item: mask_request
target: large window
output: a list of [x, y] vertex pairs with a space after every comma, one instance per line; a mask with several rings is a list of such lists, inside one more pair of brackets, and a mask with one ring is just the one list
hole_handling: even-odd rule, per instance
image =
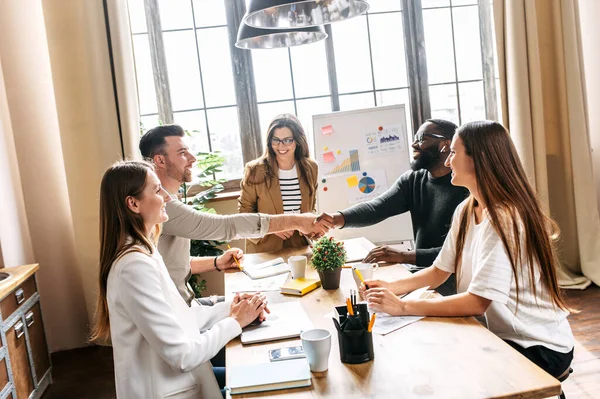
[[242, 177], [244, 163], [260, 155], [269, 121], [277, 114], [287, 112], [295, 114], [300, 118], [311, 140], [313, 115], [340, 110], [348, 110], [401, 103], [407, 106], [407, 124], [412, 132], [427, 118], [444, 118], [459, 124], [480, 119], [497, 119], [493, 43], [489, 0], [369, 0], [371, 10], [363, 16], [328, 26], [329, 38], [318, 43], [286, 49], [246, 51], [231, 46], [244, 6], [240, 0], [128, 0], [142, 125], [145, 130], [161, 123], [178, 123], [192, 134], [194, 151], [220, 151], [226, 155], [227, 163], [222, 177], [232, 180]]

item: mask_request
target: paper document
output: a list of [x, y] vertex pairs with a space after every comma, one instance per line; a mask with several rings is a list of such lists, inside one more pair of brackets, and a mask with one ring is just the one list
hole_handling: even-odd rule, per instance
[[254, 265], [244, 265], [242, 270], [246, 275], [252, 279], [261, 279], [278, 275], [288, 273], [290, 269], [288, 264], [284, 262], [283, 258], [276, 258], [276, 259], [258, 264]]
[[370, 250], [376, 247], [374, 244], [367, 239], [363, 237], [358, 238], [343, 240], [344, 247], [346, 251], [347, 255], [346, 263], [355, 262], [361, 262], [368, 254]]
[[234, 293], [239, 292], [260, 292], [279, 291], [281, 286], [286, 282], [288, 278], [288, 274], [281, 274], [276, 276], [253, 280], [251, 279], [244, 279], [240, 282], [232, 286], [230, 291]]
[[260, 324], [261, 325], [245, 327], [241, 335], [241, 340], [242, 344], [247, 344], [299, 337], [301, 332], [313, 328], [312, 323], [298, 300], [281, 303], [269, 304], [269, 308], [271, 313], [267, 315], [267, 319]]
[[[377, 317], [372, 332], [382, 335], [385, 335], [390, 333], [424, 318], [424, 316], [394, 316], [381, 312], [377, 312]], [[429, 297], [430, 294], [428, 286], [416, 290], [404, 296], [403, 299], [416, 299]]]

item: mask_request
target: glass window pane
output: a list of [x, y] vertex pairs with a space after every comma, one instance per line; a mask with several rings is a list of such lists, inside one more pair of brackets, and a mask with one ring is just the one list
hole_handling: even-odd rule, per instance
[[282, 102], [277, 102], [262, 104], [258, 104], [259, 117], [260, 123], [261, 138], [263, 143], [263, 150], [266, 143], [267, 130], [270, 123], [274, 117], [280, 114], [286, 113], [295, 114], [294, 104], [293, 101], [286, 101]]
[[174, 112], [174, 123], [179, 125], [190, 134], [190, 148], [193, 154], [200, 152], [209, 152], [208, 137], [206, 127], [205, 111], [191, 111], [189, 112]]
[[159, 118], [157, 114], [152, 115], [142, 116], [140, 118], [141, 127], [140, 125], [140, 130], [144, 133], [153, 128], [159, 125], [160, 125]]
[[346, 93], [369, 90], [373, 90], [372, 76], [366, 20], [366, 16], [361, 16], [352, 19], [332, 24], [332, 34], [333, 38], [338, 87], [340, 93]]
[[221, 25], [227, 25], [224, 0], [193, 0], [193, 5], [195, 21], [197, 27]]
[[340, 110], [343, 111], [368, 108], [375, 106], [373, 93], [360, 93], [362, 94], [341, 95], [339, 96], [340, 106]]
[[440, 7], [445, 7], [450, 6], [450, 0], [421, 0], [422, 7], [423, 9], [427, 8]]
[[150, 54], [149, 43], [147, 34], [132, 36], [137, 83], [139, 105], [141, 114], [150, 114], [158, 112], [157, 106], [157, 102], [154, 83], [154, 78]]
[[296, 97], [311, 97], [329, 94], [329, 84], [327, 72], [327, 65], [325, 49], [325, 41], [321, 41], [313, 44], [299, 46], [290, 48], [295, 93]]
[[218, 27], [220, 28], [197, 29], [198, 41], [198, 47], [200, 54], [200, 61], [202, 68], [202, 80], [204, 88], [205, 99], [207, 107], [230, 105], [236, 104], [235, 90], [234, 86], [231, 59], [229, 48], [228, 33], [226, 27]]
[[131, 33], [138, 33], [147, 32], [146, 17], [145, 19], [144, 0], [128, 0], [128, 6], [130, 25]]
[[479, 4], [478, 3], [478, 1], [476, 0], [451, 0], [453, 6], [473, 5]]
[[226, 160], [222, 173], [217, 174], [219, 178], [224, 178], [230, 180], [241, 178], [243, 175], [243, 165], [244, 167], [240, 138], [240, 129], [236, 106], [223, 108], [207, 110], [207, 116], [210, 134], [210, 138], [213, 151], [219, 151], [225, 156]]
[[297, 103], [298, 116], [304, 128], [306, 134], [310, 152], [313, 158], [316, 158], [314, 152], [314, 144], [313, 124], [312, 119], [313, 115], [317, 115], [331, 112], [331, 99], [328, 95], [328, 97], [319, 98], [302, 100], [298, 100]]
[[482, 69], [481, 46], [479, 23], [478, 6], [471, 6], [467, 7], [452, 8], [453, 16], [454, 34], [457, 68], [457, 72], [459, 81], [482, 79]]
[[399, 104], [404, 104], [405, 106], [406, 121], [407, 131], [412, 132], [410, 104], [409, 93], [409, 89], [400, 89], [398, 90], [392, 90], [380, 91], [376, 92], [378, 106], [383, 106]]
[[160, 16], [162, 30], [193, 28], [193, 23], [191, 5], [189, 1], [177, 0], [178, 1], [168, 0], [158, 0], [158, 4]]
[[443, 83], [455, 81], [455, 74], [451, 24], [450, 13], [450, 8], [445, 9], [423, 10], [423, 17], [428, 76], [428, 80], [429, 84]]
[[193, 31], [164, 32], [163, 36], [171, 97], [172, 106], [174, 111], [181, 110], [186, 110], [203, 107], [202, 95], [196, 50], [196, 45]]
[[378, 15], [369, 15], [369, 22], [375, 81], [375, 85], [376, 89], [384, 89], [402, 87], [408, 86], [407, 79], [405, 55], [403, 35], [402, 13], [398, 12]]
[[368, 14], [380, 12], [400, 11], [402, 6], [401, 0], [368, 0], [369, 6]]
[[443, 119], [451, 121], [458, 125], [460, 125], [457, 102], [456, 91], [456, 84], [447, 84], [449, 85], [430, 86], [429, 90], [432, 118]]
[[[256, 92], [258, 102], [281, 100], [293, 98], [292, 89], [288, 50], [285, 48], [280, 49], [273, 49], [252, 51], [253, 68], [254, 72]], [[324, 71], [325, 76], [327, 71]]]
[[479, 82], [459, 83], [459, 89], [461, 116], [461, 124], [468, 122], [482, 120], [486, 119], [484, 94], [482, 81]]

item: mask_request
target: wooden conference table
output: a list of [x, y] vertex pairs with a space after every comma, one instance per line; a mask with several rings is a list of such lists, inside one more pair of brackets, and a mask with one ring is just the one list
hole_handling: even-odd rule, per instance
[[[285, 296], [277, 292], [265, 293], [271, 303], [291, 301], [300, 301], [315, 327], [327, 329], [332, 333], [332, 343], [328, 371], [321, 373], [312, 373], [312, 387], [239, 395], [233, 398], [275, 397], [296, 398], [454, 398], [458, 399], [479, 398], [544, 398], [559, 395], [561, 390], [559, 382], [529, 361], [472, 318], [438, 318], [428, 317], [385, 336], [373, 334], [375, 359], [370, 362], [354, 365], [341, 363], [339, 353], [337, 334], [331, 318], [324, 315], [332, 313], [334, 306], [343, 305], [350, 289], [356, 287], [350, 269], [343, 269], [339, 290], [327, 291], [319, 288], [301, 297]], [[227, 367], [269, 362], [268, 350], [289, 346], [301, 345], [299, 338], [252, 345], [242, 345], [239, 336], [227, 345], [226, 357]], [[310, 256], [309, 247], [303, 249], [285, 250], [280, 252], [245, 255], [245, 264], [259, 263], [281, 256], [286, 260], [289, 256], [301, 254]], [[410, 272], [398, 265], [379, 267], [373, 278], [386, 279], [397, 278]], [[243, 273], [226, 274], [225, 289], [229, 294], [234, 287], [250, 284], [251, 280]], [[307, 277], [319, 278], [317, 274], [310, 266], [307, 270]]]

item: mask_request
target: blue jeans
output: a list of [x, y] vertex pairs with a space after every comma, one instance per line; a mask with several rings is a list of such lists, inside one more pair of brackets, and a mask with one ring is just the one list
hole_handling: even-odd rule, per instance
[[225, 367], [213, 367], [213, 371], [218, 383], [220, 389], [224, 399], [225, 397], [225, 371]]

